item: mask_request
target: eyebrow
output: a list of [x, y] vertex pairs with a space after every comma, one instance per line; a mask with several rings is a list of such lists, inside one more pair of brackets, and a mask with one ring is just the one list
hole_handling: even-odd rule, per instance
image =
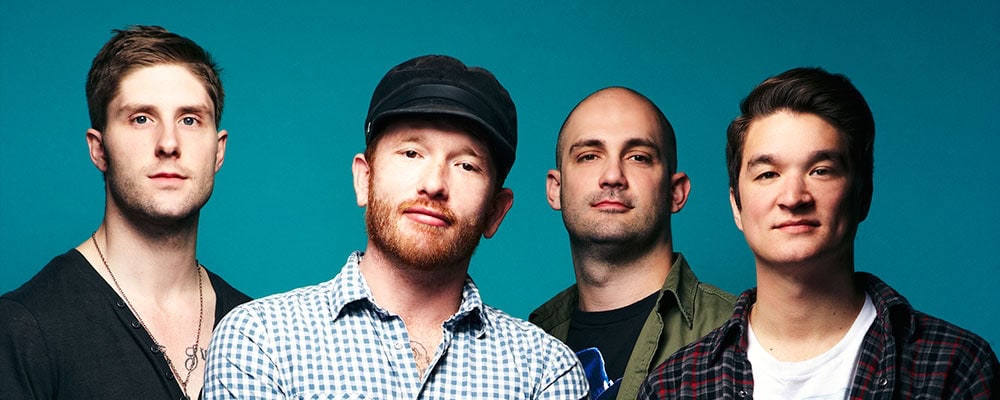
[[[645, 138], [630, 138], [625, 143], [624, 148], [629, 149], [640, 147], [650, 147], [659, 156], [659, 149], [656, 143], [649, 139]], [[584, 139], [573, 143], [568, 150], [571, 154], [575, 149], [583, 147], [597, 147], [601, 148], [605, 147], [605, 141], [601, 139]]]
[[[813, 164], [820, 161], [833, 161], [841, 164], [845, 164], [845, 158], [842, 152], [831, 150], [818, 150], [809, 154], [808, 160], [808, 164]], [[748, 170], [761, 165], [773, 165], [777, 163], [778, 157], [772, 154], [759, 154], [750, 158], [746, 165], [746, 169]]]
[[[471, 156], [484, 160], [488, 160], [488, 153], [484, 154], [480, 152], [476, 151], [475, 147], [470, 145], [462, 146], [462, 149], [458, 151], [459, 154]], [[401, 144], [410, 143], [414, 143], [423, 145], [426, 141], [424, 136], [419, 134], [414, 134], [404, 137], [397, 143]]]
[[[148, 104], [142, 104], [130, 103], [128, 104], [124, 104], [116, 110], [117, 111], [113, 114], [117, 116], [139, 112], [154, 114], [157, 109], [155, 106]], [[180, 114], [197, 114], [204, 115], [210, 118], [214, 118], [214, 110], [206, 105], [188, 105], [179, 107]]]
[[568, 150], [570, 154], [576, 149], [583, 147], [599, 147], [603, 148], [605, 144], [603, 140], [599, 139], [583, 139], [585, 140], [580, 140], [571, 144]]

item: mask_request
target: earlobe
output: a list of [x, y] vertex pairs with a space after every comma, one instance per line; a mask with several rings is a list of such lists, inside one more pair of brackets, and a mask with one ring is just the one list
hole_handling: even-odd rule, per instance
[[368, 202], [370, 165], [363, 154], [356, 154], [353, 159], [352, 169], [353, 177], [353, 181], [357, 205], [360, 207], [366, 207]]
[[93, 164], [102, 172], [107, 173], [107, 160], [103, 143], [103, 133], [91, 128], [86, 131], [86, 138], [88, 146], [89, 154]]
[[225, 156], [226, 145], [228, 137], [228, 133], [225, 129], [218, 132], [218, 139], [215, 172], [217, 173], [221, 168], [223, 164]]
[[498, 230], [500, 225], [506, 214], [511, 208], [513, 204], [514, 198], [512, 190], [508, 188], [502, 188], [495, 194], [493, 206], [488, 217], [486, 228], [483, 234], [487, 239], [493, 237]]
[[691, 190], [690, 178], [684, 172], [676, 172], [671, 178], [671, 213], [678, 213], [685, 205]]
[[553, 210], [561, 210], [561, 174], [559, 170], [555, 169], [548, 170], [548, 173], [546, 179], [546, 190], [547, 200]]
[[737, 204], [735, 196], [735, 192], [730, 188], [730, 199], [731, 209], [733, 213], [734, 222], [739, 230], [743, 232], [743, 228], [741, 218], [740, 208]]

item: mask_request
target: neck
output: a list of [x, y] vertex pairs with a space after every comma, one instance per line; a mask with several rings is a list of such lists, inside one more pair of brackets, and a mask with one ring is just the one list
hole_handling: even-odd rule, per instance
[[103, 277], [110, 278], [106, 270], [110, 268], [121, 286], [137, 292], [148, 293], [154, 298], [162, 298], [180, 294], [188, 290], [197, 290], [198, 273], [196, 266], [197, 223], [187, 224], [179, 229], [135, 229], [136, 224], [125, 222], [123, 218], [117, 218], [109, 214], [93, 235], [104, 257], [103, 261], [90, 237], [77, 248]]
[[852, 258], [825, 264], [772, 266], [763, 264], [758, 260], [757, 275], [757, 298], [750, 315], [750, 321], [759, 340], [779, 359], [785, 361], [799, 361], [811, 358], [829, 349], [839, 341], [854, 322], [864, 303], [865, 293], [855, 284]]
[[667, 240], [640, 252], [620, 251], [601, 251], [593, 246], [585, 246], [574, 243], [572, 247], [573, 260], [580, 300], [579, 305], [581, 310], [590, 312], [605, 311], [621, 308], [634, 303], [661, 289], [674, 262], [671, 242]]
[[438, 326], [457, 311], [461, 303], [463, 286], [467, 275], [469, 260], [467, 259], [455, 265], [433, 267], [402, 265], [395, 259], [387, 255], [370, 241], [359, 268], [379, 306], [402, 317], [406, 321], [411, 321], [423, 324], [434, 324]]

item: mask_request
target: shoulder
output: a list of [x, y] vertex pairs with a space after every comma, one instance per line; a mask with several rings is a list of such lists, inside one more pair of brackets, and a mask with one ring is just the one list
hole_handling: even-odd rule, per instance
[[704, 386], [710, 377], [718, 375], [717, 368], [721, 359], [717, 346], [721, 338], [725, 334], [724, 327], [719, 327], [700, 339], [686, 345], [669, 357], [666, 361], [655, 367], [646, 379], [641, 390], [640, 399], [651, 393], [658, 393], [657, 398], [670, 398], [683, 392], [682, 389], [692, 384]]
[[[86, 275], [87, 269], [92, 269], [83, 256], [75, 250], [71, 250], [65, 253], [55, 257], [29, 280], [16, 289], [3, 295], [2, 299], [9, 305], [17, 303], [19, 307], [26, 311], [36, 312], [57, 311], [63, 310], [66, 303], [80, 304], [83, 297], [92, 292], [86, 288], [92, 279]], [[92, 274], [97, 277], [96, 272]]]
[[218, 306], [222, 308], [222, 313], [224, 314], [238, 305], [251, 301], [252, 298], [232, 286], [220, 276], [205, 268], [215, 292]]
[[578, 300], [578, 294], [577, 285], [574, 284], [560, 292], [531, 312], [528, 318], [530, 322], [539, 326], [548, 331], [561, 323], [569, 320]]
[[219, 325], [219, 329], [224, 330], [257, 325], [270, 328], [291, 329], [301, 325], [302, 321], [320, 320], [326, 318], [332, 318], [329, 313], [330, 307], [330, 299], [333, 289], [331, 280], [323, 283], [299, 288], [286, 292], [274, 294], [238, 305], [230, 311]]
[[487, 333], [503, 339], [513, 346], [509, 350], [522, 353], [527, 357], [540, 356], [544, 358], [563, 358], [575, 362], [575, 355], [565, 344], [547, 333], [541, 328], [527, 321], [512, 316], [503, 311], [484, 304], [482, 311], [486, 314], [489, 326]]
[[959, 374], [970, 374], [986, 380], [997, 379], [999, 365], [995, 354], [988, 342], [976, 334], [943, 320], [918, 311], [913, 310], [913, 318], [912, 333], [908, 341], [913, 348], [914, 362], [931, 366], [950, 365], [952, 370]]

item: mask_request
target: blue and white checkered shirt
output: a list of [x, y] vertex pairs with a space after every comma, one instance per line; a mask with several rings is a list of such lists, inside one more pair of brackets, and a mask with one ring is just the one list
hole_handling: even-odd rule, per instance
[[569, 348], [537, 327], [484, 304], [474, 283], [468, 278], [463, 289], [463, 298], [457, 313], [443, 323], [443, 337], [426, 375], [422, 376], [414, 360], [402, 319], [375, 304], [370, 290], [358, 268], [363, 253], [353, 252], [338, 275], [330, 281], [257, 300], [234, 309], [218, 324], [211, 343], [206, 373], [204, 394], [206, 399], [483, 399], [577, 399], [587, 397], [588, 384], [576, 357]]

